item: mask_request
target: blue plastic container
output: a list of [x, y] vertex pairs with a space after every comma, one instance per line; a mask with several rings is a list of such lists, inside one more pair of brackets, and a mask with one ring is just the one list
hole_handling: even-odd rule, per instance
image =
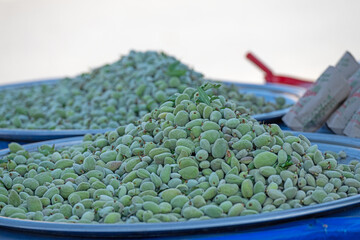
[[[66, 239], [70, 237], [77, 238], [90, 238], [94, 237], [101, 238], [113, 237], [122, 238], [147, 238], [151, 237], [156, 238], [160, 237], [173, 238], [188, 238], [212, 239], [226, 236], [230, 239], [248, 235], [254, 237], [260, 236], [264, 237], [263, 233], [274, 234], [280, 234], [278, 238], [274, 238], [275, 235], [268, 236], [267, 239], [285, 239], [280, 237], [288, 231], [290, 236], [307, 236], [312, 233], [320, 237], [327, 233], [319, 222], [331, 226], [333, 230], [341, 227], [345, 229], [344, 222], [335, 225], [336, 219], [329, 219], [323, 222], [312, 219], [327, 216], [330, 214], [340, 214], [340, 216], [355, 216], [360, 217], [359, 211], [360, 201], [360, 194], [358, 195], [326, 203], [300, 208], [262, 214], [209, 220], [168, 223], [138, 224], [100, 224], [96, 225], [86, 224], [74, 224], [43, 222], [14, 219], [4, 217], [0, 217], [0, 235], [13, 237], [33, 239], [31, 236], [41, 239], [46, 239], [55, 238]], [[345, 151], [349, 157], [343, 160], [339, 160], [339, 163], [347, 163], [352, 159], [360, 157], [360, 141], [357, 139], [338, 136], [332, 136], [321, 134], [302, 133], [314, 144], [317, 144], [321, 150], [331, 150], [337, 152], [341, 150]], [[77, 144], [81, 142], [81, 137], [73, 138], [61, 139], [25, 145], [24, 148], [30, 151], [36, 150], [39, 145], [46, 144], [54, 145], [58, 148]], [[0, 157], [9, 152], [9, 149], [0, 150]], [[353, 227], [359, 226], [358, 218], [354, 217]], [[359, 229], [352, 229], [353, 233], [359, 232]], [[351, 220], [346, 220], [348, 225]], [[352, 235], [351, 230], [348, 236]], [[339, 233], [337, 229], [334, 233]]]
[[[47, 140], [65, 138], [85, 135], [87, 133], [95, 134], [98, 133], [103, 133], [112, 129], [106, 129], [88, 130], [90, 129], [80, 130], [73, 129], [67, 130], [37, 130], [15, 129], [0, 129], [0, 141], [8, 142], [12, 141], [23, 142], [35, 142]], [[294, 104], [301, 96], [304, 92], [304, 88], [300, 88], [274, 84], [259, 85], [224, 82], [227, 85], [233, 84], [237, 86], [241, 92], [254, 93], [255, 95], [264, 97], [268, 101], [275, 102], [275, 97], [282, 96], [286, 99], [286, 104]], [[22, 83], [0, 86], [0, 91], [5, 91], [8, 89], [24, 88], [44, 84], [54, 84], [61, 79], [49, 79], [51, 80], [46, 80]], [[289, 111], [289, 107], [285, 109], [279, 110], [267, 113], [254, 115], [253, 117], [260, 121], [269, 122], [274, 122], [279, 120], [285, 113]]]

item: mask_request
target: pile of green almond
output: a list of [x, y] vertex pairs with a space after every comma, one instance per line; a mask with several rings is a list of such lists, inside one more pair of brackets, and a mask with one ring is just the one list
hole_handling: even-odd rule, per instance
[[103, 134], [85, 135], [81, 144], [58, 149], [53, 146], [43, 145], [33, 152], [26, 151], [19, 144], [13, 143], [9, 144], [10, 153], [0, 159], [0, 215], [5, 217], [54, 222], [77, 223], [149, 223], [189, 221], [256, 214], [301, 207], [333, 201], [358, 194], [360, 187], [360, 163], [355, 160], [348, 165], [338, 163], [336, 158], [346, 158], [345, 152], [322, 152], [303, 135], [296, 136], [283, 132], [277, 124], [261, 124], [252, 118], [243, 106], [239, 105], [221, 95], [213, 95], [216, 85], [209, 82], [198, 88], [187, 87], [144, 115], [141, 119], [129, 124], [120, 126]]
[[[133, 122], [156, 108], [176, 93], [181, 93], [188, 87], [196, 88], [205, 82], [202, 74], [193, 70], [176, 59], [163, 53], [149, 51], [145, 52], [138, 52], [132, 51], [114, 63], [106, 65], [75, 77], [64, 79], [52, 84], [40, 84], [29, 87], [8, 89], [0, 91], [0, 101], [7, 104], [0, 104], [0, 128], [15, 129], [45, 129], [52, 130], [75, 129], [110, 129]], [[214, 94], [220, 94], [249, 110], [254, 114], [270, 112], [288, 107], [284, 98], [279, 97], [273, 102], [268, 102], [263, 98], [253, 94], [239, 93], [237, 87], [225, 85], [218, 89], [214, 89]]]

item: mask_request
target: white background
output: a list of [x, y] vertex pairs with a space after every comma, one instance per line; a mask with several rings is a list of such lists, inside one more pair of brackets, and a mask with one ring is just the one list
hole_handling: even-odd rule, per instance
[[122, 1], [108, 0], [103, 1], [85, 0], [0, 0], [0, 84], [59, 76], [69, 76], [88, 71], [92, 68], [117, 60], [120, 56], [128, 53], [130, 49], [141, 50], [162, 50], [188, 64], [209, 77], [244, 82], [262, 83], [264, 74], [245, 59], [246, 52], [251, 50], [263, 60], [276, 72], [315, 80], [328, 65], [333, 65], [347, 49], [359, 60], [360, 56], [360, 1], [354, 0], [338, 1], [320, 0], [304, 0], [300, 1], [284, 0], [239, 1], [231, 0], [220, 1], [208, 0], [183, 0], [179, 1], [161, 0]]

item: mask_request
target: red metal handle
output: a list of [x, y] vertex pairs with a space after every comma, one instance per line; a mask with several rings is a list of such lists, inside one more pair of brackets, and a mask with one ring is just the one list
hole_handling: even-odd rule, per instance
[[261, 69], [268, 75], [273, 75], [272, 71], [258, 58], [250, 52], [248, 54], [247, 52], [246, 58], [248, 59], [256, 65]]
[[313, 86], [313, 82], [301, 80], [294, 78], [286, 76], [280, 76], [276, 75], [271, 76], [267, 75], [265, 77], [266, 82], [271, 83], [283, 84], [296, 86], [300, 86], [305, 88], [309, 88], [312, 84]]
[[250, 52], [246, 54], [246, 58], [248, 59], [256, 65], [266, 73], [265, 77], [265, 81], [268, 83], [274, 83], [292, 85], [299, 86], [307, 88], [311, 86], [313, 82], [305, 80], [303, 80], [291, 77], [278, 75], [274, 75], [270, 69], [258, 58], [255, 56]]

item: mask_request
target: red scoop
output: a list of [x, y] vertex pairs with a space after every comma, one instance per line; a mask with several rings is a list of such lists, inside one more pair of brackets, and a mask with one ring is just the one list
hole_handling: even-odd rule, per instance
[[275, 75], [272, 72], [267, 66], [251, 53], [247, 53], [246, 58], [248, 59], [256, 65], [265, 72], [265, 79], [267, 83], [272, 83], [283, 84], [299, 86], [306, 88], [310, 87], [313, 83], [313, 82], [307, 80], [303, 80], [287, 76]]

